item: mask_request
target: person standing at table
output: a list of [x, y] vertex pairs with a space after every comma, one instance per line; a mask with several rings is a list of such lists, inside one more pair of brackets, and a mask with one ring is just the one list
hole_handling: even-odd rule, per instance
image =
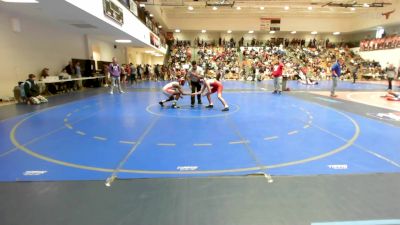
[[75, 74], [75, 69], [73, 65], [72, 61], [69, 61], [69, 63], [64, 69], [67, 74], [71, 75]]
[[[69, 61], [69, 63], [64, 69], [64, 70], [67, 74], [71, 76], [75, 74], [76, 72], [74, 67], [72, 61]], [[74, 82], [72, 81], [69, 81], [65, 82], [65, 85], [62, 85], [64, 90], [64, 91], [69, 92], [67, 91], [72, 91], [74, 88]]]
[[[200, 80], [203, 79], [204, 75], [204, 72], [202, 68], [198, 66], [197, 65], [196, 61], [192, 61], [191, 63], [192, 67], [188, 72], [188, 77], [190, 81], [191, 89], [192, 93], [195, 93], [200, 91], [202, 86], [200, 83]], [[191, 107], [194, 107], [195, 101], [195, 97], [193, 94], [191, 97]], [[197, 94], [197, 100], [199, 105], [202, 104], [201, 98], [201, 94]]]
[[117, 61], [116, 57], [112, 57], [112, 62], [109, 66], [109, 70], [111, 78], [110, 94], [114, 94], [113, 93], [114, 86], [117, 86], [120, 93], [124, 93], [124, 92], [121, 87], [120, 74], [121, 76], [121, 68]]
[[[76, 77], [80, 79], [82, 77], [80, 63], [78, 60], [75, 64], [75, 71]], [[77, 88], [79, 91], [82, 87], [82, 80], [78, 80], [76, 81], [77, 87]]]

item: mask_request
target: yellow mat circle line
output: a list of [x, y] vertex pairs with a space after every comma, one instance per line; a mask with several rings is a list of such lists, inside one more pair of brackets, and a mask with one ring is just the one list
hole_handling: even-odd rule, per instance
[[[326, 153], [311, 157], [305, 159], [271, 165], [265, 165], [261, 167], [263, 168], [257, 167], [239, 168], [235, 169], [213, 170], [191, 171], [168, 171], [146, 170], [138, 170], [122, 169], [118, 172], [132, 173], [153, 174], [209, 174], [224, 173], [245, 172], [258, 170], [263, 169], [268, 169], [277, 168], [301, 164], [321, 159], [338, 153], [344, 150], [352, 145], [358, 137], [360, 133], [360, 129], [358, 124], [356, 121], [346, 114], [331, 108], [330, 109], [342, 115], [352, 122], [351, 123], [355, 126], [355, 131], [351, 139], [346, 142], [346, 144], [339, 147]], [[34, 116], [39, 114], [40, 112], [31, 115], [19, 121], [12, 129], [9, 136], [13, 144], [19, 149], [30, 155], [39, 159], [64, 166], [81, 169], [104, 172], [112, 172], [115, 170], [108, 168], [104, 168], [88, 166], [72, 163], [67, 162], [55, 159], [42, 155], [31, 150], [21, 144], [16, 140], [15, 135], [18, 128], [22, 124], [26, 121]]]

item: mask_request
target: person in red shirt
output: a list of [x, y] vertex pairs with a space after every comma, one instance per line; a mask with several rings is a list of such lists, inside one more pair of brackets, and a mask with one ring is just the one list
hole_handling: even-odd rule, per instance
[[197, 93], [193, 93], [192, 96], [202, 93], [207, 89], [207, 91], [205, 94], [207, 97], [209, 104], [206, 108], [213, 108], [213, 103], [211, 98], [211, 94], [217, 92], [218, 99], [220, 100], [224, 107], [222, 110], [223, 111], [229, 111], [229, 107], [227, 103], [222, 96], [223, 86], [221, 82], [219, 81], [220, 77], [217, 75], [216, 79], [208, 79], [203, 81], [203, 85], [202, 89], [198, 92]]
[[282, 90], [282, 76], [284, 64], [283, 65], [281, 57], [278, 57], [278, 60], [274, 63], [272, 75], [274, 80], [274, 90], [273, 94], [281, 94]]

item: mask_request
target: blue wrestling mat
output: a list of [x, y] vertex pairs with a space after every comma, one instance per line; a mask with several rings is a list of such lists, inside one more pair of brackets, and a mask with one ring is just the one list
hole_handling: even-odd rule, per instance
[[[227, 82], [224, 88], [232, 90], [222, 93], [230, 106], [230, 112], [221, 112], [222, 104], [213, 96], [215, 108], [206, 110], [207, 98], [203, 97], [203, 104], [190, 108], [190, 98], [186, 97], [178, 102], [182, 107], [174, 110], [167, 104], [162, 108], [157, 103], [166, 97], [158, 91], [133, 91], [137, 88], [161, 88], [163, 83], [140, 83], [124, 94], [104, 94], [5, 120], [0, 122], [0, 181], [37, 180], [92, 180], [105, 179], [113, 175], [119, 178], [186, 177], [201, 176], [226, 176], [265, 173], [273, 175], [304, 175], [381, 173], [400, 172], [400, 157], [398, 145], [399, 128], [375, 120], [323, 106], [286, 95], [275, 95], [261, 90], [263, 83], [256, 87], [251, 83]], [[235, 91], [234, 89], [249, 89], [249, 91]]]

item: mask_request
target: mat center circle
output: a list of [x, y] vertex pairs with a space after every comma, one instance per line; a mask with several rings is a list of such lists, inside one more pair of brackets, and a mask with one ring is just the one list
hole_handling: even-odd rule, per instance
[[230, 110], [226, 112], [220, 111], [224, 108], [222, 106], [217, 104], [211, 109], [205, 108], [205, 105], [195, 105], [193, 108], [189, 105], [180, 105], [180, 108], [173, 108], [169, 105], [162, 107], [158, 104], [154, 104], [147, 106], [146, 111], [154, 115], [161, 116], [171, 117], [188, 118], [202, 118], [219, 117], [223, 117], [238, 112], [241, 108], [237, 105], [233, 104], [229, 106]]

